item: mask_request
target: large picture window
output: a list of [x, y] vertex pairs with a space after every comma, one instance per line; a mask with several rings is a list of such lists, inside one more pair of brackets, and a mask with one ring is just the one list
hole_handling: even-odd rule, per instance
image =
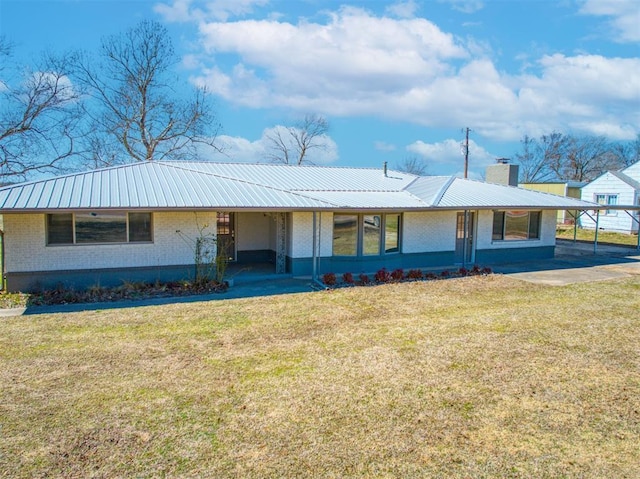
[[143, 213], [109, 212], [105, 213], [89, 212], [83, 213], [48, 214], [46, 222], [47, 245], [77, 244], [94, 244], [140, 242], [152, 242], [152, 214], [147, 212]]
[[334, 214], [333, 241], [333, 256], [370, 256], [400, 252], [400, 214], [368, 214], [364, 215], [350, 214]]
[[540, 235], [540, 231], [541, 211], [494, 211], [492, 240], [496, 240], [513, 241], [539, 239]]

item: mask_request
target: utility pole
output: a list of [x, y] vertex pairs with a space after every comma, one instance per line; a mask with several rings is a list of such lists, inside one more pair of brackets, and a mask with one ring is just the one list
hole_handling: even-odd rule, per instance
[[470, 128], [466, 127], [468, 128], [465, 128], [465, 133], [464, 154], [464, 179], [468, 178], [468, 171], [469, 149], [469, 136]]

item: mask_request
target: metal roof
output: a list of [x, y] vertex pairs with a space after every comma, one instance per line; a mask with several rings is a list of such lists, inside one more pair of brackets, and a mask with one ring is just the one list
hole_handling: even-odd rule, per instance
[[640, 190], [640, 182], [621, 172], [614, 171], [610, 171], [611, 174], [627, 184], [633, 188], [633, 189]]
[[443, 209], [512, 208], [595, 209], [596, 204], [575, 199], [511, 187], [485, 183], [452, 177], [422, 177], [390, 170], [385, 175], [382, 169], [201, 162], [176, 162], [163, 161], [137, 163], [63, 176], [0, 188], [0, 212], [105, 209], [270, 209], [291, 210], [389, 209], [418, 210], [437, 208]]

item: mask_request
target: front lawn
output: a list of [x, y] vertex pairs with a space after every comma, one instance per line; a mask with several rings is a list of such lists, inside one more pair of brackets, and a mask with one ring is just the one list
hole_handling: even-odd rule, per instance
[[640, 277], [560, 287], [533, 285], [497, 274], [430, 282], [406, 283], [301, 294], [10, 318], [0, 321], [0, 478], [56, 477], [369, 478], [495, 478], [619, 478], [640, 476]]

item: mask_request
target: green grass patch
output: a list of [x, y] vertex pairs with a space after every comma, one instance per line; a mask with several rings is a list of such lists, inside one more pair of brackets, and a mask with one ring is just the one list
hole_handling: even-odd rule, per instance
[[323, 477], [587, 478], [640, 476], [640, 365], [637, 358], [640, 341], [640, 277], [559, 287], [534, 285], [498, 275], [420, 282], [256, 298], [8, 318], [0, 320], [0, 477], [163, 477], [272, 478]]
[[[620, 233], [607, 231], [598, 231], [598, 243], [606, 243], [614, 245], [631, 246], [637, 246], [638, 242], [638, 235]], [[595, 230], [579, 228], [575, 230], [576, 234], [576, 240], [579, 241], [593, 242], [595, 239]], [[560, 239], [573, 240], [574, 238], [574, 230], [573, 226], [569, 227], [562, 226], [558, 226], [556, 237]]]

